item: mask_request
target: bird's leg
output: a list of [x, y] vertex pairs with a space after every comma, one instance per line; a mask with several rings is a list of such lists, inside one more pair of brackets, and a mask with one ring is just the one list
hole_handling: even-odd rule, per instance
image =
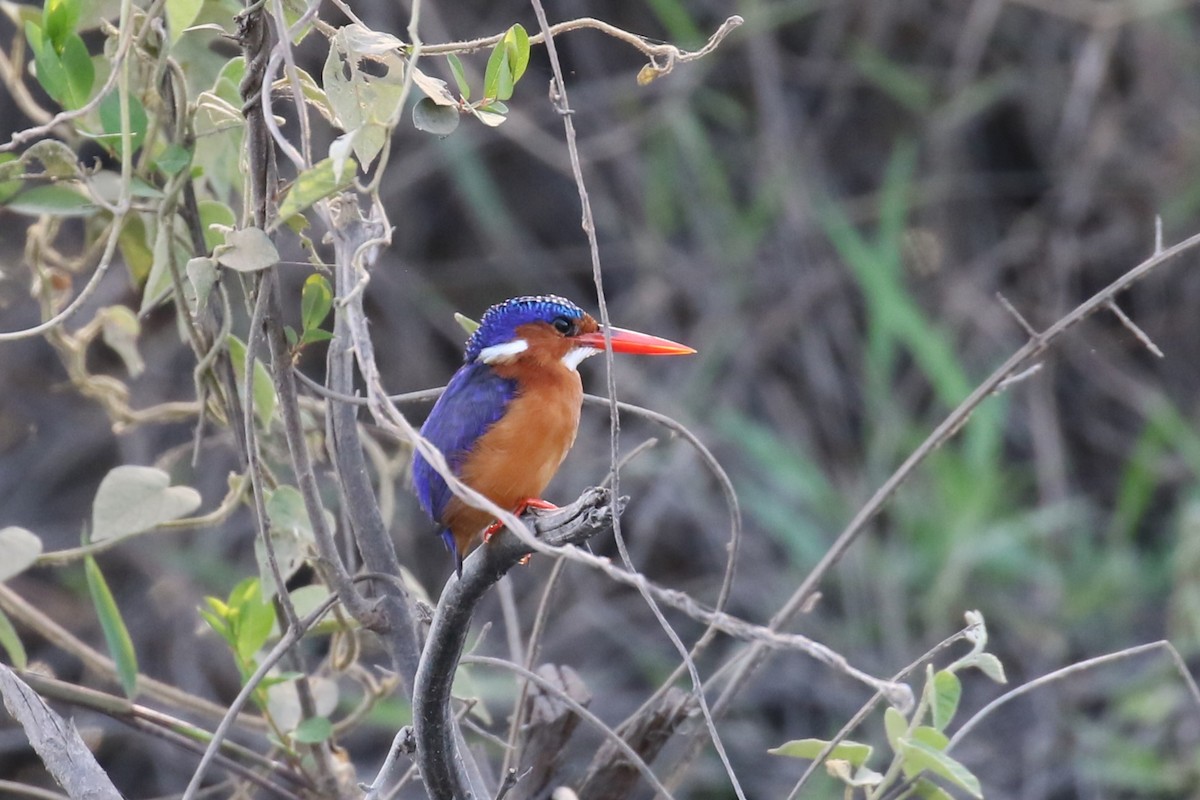
[[[534, 508], [548, 510], [553, 510], [559, 508], [555, 505], [542, 499], [530, 497], [520, 501], [513, 510], [513, 514], [519, 517], [530, 508]], [[486, 543], [501, 530], [505, 527], [504, 523], [499, 520], [495, 520], [483, 530], [483, 541]]]

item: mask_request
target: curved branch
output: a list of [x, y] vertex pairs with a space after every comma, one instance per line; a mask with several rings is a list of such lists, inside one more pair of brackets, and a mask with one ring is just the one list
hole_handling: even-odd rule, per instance
[[[450, 692], [475, 607], [486, 591], [533, 550], [507, 530], [480, 547], [465, 560], [461, 579], [452, 575], [441, 595], [416, 675], [413, 698], [413, 724], [417, 750], [417, 761], [428, 792], [433, 800], [451, 800], [472, 796], [457, 768], [461, 758], [450, 715]], [[611, 526], [613, 506], [622, 506], [620, 499], [613, 503], [607, 490], [592, 487], [571, 505], [549, 513], [530, 513], [530, 526], [544, 543], [553, 546], [580, 543]]]
[[[734, 15], [728, 18], [718, 27], [701, 48], [693, 51], [687, 51], [669, 43], [654, 41], [647, 37], [627, 31], [602, 20], [589, 17], [579, 18], [558, 23], [548, 28], [550, 38], [569, 32], [586, 29], [594, 29], [633, 47], [648, 57], [649, 62], [638, 75], [639, 83], [644, 84], [670, 73], [676, 64], [690, 62], [706, 56], [716, 49], [732, 31], [744, 23], [742, 16]], [[434, 45], [422, 44], [421, 55], [441, 55], [473, 52], [499, 43], [506, 34], [503, 33], [471, 40]], [[545, 31], [528, 36], [530, 45], [545, 43], [547, 38]]]

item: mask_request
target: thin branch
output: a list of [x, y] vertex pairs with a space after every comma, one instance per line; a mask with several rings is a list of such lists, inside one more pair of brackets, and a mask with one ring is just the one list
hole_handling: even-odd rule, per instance
[[[1200, 234], [1196, 234], [1169, 248], [1157, 252], [1079, 305], [1044, 331], [1033, 337], [1015, 352], [957, 406], [889, 477], [858, 511], [809, 574], [769, 622], [769, 629], [777, 630], [791, 620], [805, 605], [819, 584], [904, 482], [926, 458], [964, 426], [977, 407], [997, 390], [1003, 382], [1021, 370], [1027, 362], [1041, 354], [1061, 335], [1106, 306], [1108, 302], [1146, 276], [1161, 264], [1200, 245]], [[764, 643], [757, 643], [722, 668], [718, 675], [730, 672], [726, 686], [714, 704], [714, 714], [723, 712], [769, 654], [769, 648]], [[677, 766], [675, 774], [695, 756], [699, 743], [695, 739], [689, 752]]]
[[1092, 658], [1066, 666], [1028, 682], [1007, 692], [990, 702], [965, 722], [951, 738], [945, 749], [948, 751], [964, 738], [981, 722], [999, 707], [1042, 687], [1097, 667], [1134, 657], [1143, 653], [1159, 650], [1165, 651], [1183, 682], [1196, 709], [1200, 712], [1200, 689], [1191, 675], [1185, 662], [1174, 646], [1166, 640], [1160, 640]]
[[1115, 315], [1125, 328], [1129, 330], [1147, 350], [1160, 359], [1165, 357], [1164, 353], [1142, 329], [1129, 317], [1125, 313], [1114, 300], [1110, 299], [1106, 304], [1107, 309]]
[[[542, 25], [542, 31], [528, 37], [531, 45], [545, 43], [548, 50], [553, 47], [553, 38], [561, 34], [586, 29], [594, 29], [633, 47], [649, 58], [649, 63], [639, 75], [639, 82], [645, 83], [670, 73], [676, 64], [690, 62], [705, 57], [716, 49], [732, 31], [744, 23], [742, 16], [734, 15], [726, 19], [714, 32], [702, 47], [694, 51], [687, 51], [669, 43], [654, 41], [647, 37], [621, 29], [603, 20], [587, 17], [565, 21], [552, 26]], [[472, 40], [432, 45], [423, 45], [422, 50], [423, 55], [441, 55], [473, 52], [499, 43], [505, 37], [502, 33]]]

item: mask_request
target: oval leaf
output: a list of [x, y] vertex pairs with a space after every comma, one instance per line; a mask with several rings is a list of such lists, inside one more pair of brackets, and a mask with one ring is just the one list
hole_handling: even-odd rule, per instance
[[358, 165], [353, 158], [346, 156], [340, 159], [327, 158], [299, 175], [280, 204], [276, 223], [284, 221], [308, 208], [318, 201], [348, 186], [353, 180], [356, 174]]
[[417, 129], [440, 136], [448, 136], [457, 128], [460, 121], [460, 114], [456, 108], [438, 104], [428, 97], [419, 99], [413, 106], [413, 124]]
[[934, 725], [938, 730], [944, 730], [955, 715], [961, 696], [961, 683], [955, 674], [942, 669], [933, 676], [933, 698], [932, 709]]
[[131, 698], [135, 696], [138, 669], [136, 655], [131, 638], [125, 625], [109, 588], [94, 558], [89, 555], [85, 561], [85, 571], [90, 594], [99, 619], [110, 654], [114, 660], [119, 680], [127, 697]]
[[332, 307], [332, 291], [328, 281], [322, 274], [315, 273], [307, 278], [302, 289], [301, 312], [302, 330], [305, 332], [316, 329], [323, 323]]
[[[768, 750], [768, 754], [808, 759], [815, 759], [828, 744], [827, 740], [811, 738], [790, 741], [778, 747]], [[829, 759], [844, 761], [855, 767], [860, 766], [866, 762], [872, 753], [873, 749], [870, 745], [848, 740], [844, 740], [837, 744], [829, 754]]]
[[220, 264], [240, 272], [252, 272], [270, 267], [278, 263], [280, 259], [277, 249], [266, 232], [256, 226], [232, 231], [225, 236], [225, 248], [218, 248], [214, 255]]
[[100, 541], [122, 538], [151, 529], [162, 523], [184, 517], [199, 507], [201, 500], [199, 493], [189, 486], [169, 486], [169, 477], [165, 472], [151, 467], [124, 465], [111, 470], [101, 482], [93, 505], [92, 541]]
[[15, 526], [0, 528], [0, 583], [22, 572], [34, 563], [43, 550], [43, 545], [39, 537], [26, 529]]
[[[261, 426], [265, 429], [269, 428], [278, 401], [270, 373], [262, 362], [255, 358], [252, 386], [255, 413]], [[246, 344], [234, 336], [229, 336], [228, 341], [229, 352], [235, 369], [235, 376], [240, 390], [244, 392], [244, 384], [246, 353]]]

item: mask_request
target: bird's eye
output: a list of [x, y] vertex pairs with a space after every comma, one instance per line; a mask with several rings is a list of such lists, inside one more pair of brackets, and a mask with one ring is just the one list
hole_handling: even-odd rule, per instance
[[565, 316], [558, 316], [551, 322], [556, 331], [565, 336], [571, 334], [574, 329], [574, 322]]

